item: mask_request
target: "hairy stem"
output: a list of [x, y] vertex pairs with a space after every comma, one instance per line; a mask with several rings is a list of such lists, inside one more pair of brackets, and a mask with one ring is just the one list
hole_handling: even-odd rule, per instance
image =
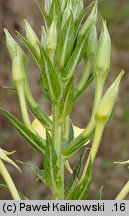
[[99, 121], [98, 123], [97, 121], [96, 127], [94, 139], [92, 147], [89, 154], [88, 159], [83, 171], [80, 181], [82, 181], [84, 178], [86, 174], [87, 170], [90, 160], [90, 158], [93, 165], [98, 149], [100, 144], [100, 143], [103, 131], [105, 124], [103, 122]]
[[60, 174], [62, 182], [62, 186], [57, 192], [56, 190], [56, 195], [55, 199], [64, 199], [64, 160], [62, 156], [62, 128], [59, 117], [59, 112], [58, 105], [53, 105], [53, 141], [55, 148], [58, 158], [58, 164], [60, 172]]
[[23, 120], [26, 126], [31, 130], [32, 130], [30, 119], [28, 113], [26, 101], [24, 89], [25, 87], [24, 82], [22, 82], [18, 84], [17, 87], [18, 93], [20, 104], [21, 111]]

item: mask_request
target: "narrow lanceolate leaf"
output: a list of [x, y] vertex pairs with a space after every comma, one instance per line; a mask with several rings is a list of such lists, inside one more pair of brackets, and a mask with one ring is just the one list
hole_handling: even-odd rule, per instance
[[65, 157], [69, 157], [83, 146], [83, 144], [87, 143], [88, 144], [87, 142], [91, 139], [94, 133], [94, 128], [91, 128], [91, 130], [85, 131], [85, 130], [77, 137], [69, 143], [67, 143], [65, 144], [63, 149], [63, 153]]
[[58, 40], [57, 53], [57, 66], [58, 64], [60, 68], [63, 68], [66, 63], [68, 60], [71, 54], [72, 48], [73, 50], [73, 45], [75, 41], [75, 37], [74, 39], [75, 34], [73, 20], [73, 16], [71, 13], [71, 15], [64, 26], [61, 32], [61, 34]]
[[47, 131], [46, 137], [47, 135], [46, 144], [45, 154], [44, 163], [44, 170], [45, 180], [49, 188], [51, 188], [51, 190], [58, 188], [60, 188], [62, 184], [62, 182], [59, 172], [59, 168], [57, 155], [53, 145], [52, 140], [48, 132]]
[[22, 164], [32, 171], [35, 176], [36, 176], [37, 180], [39, 180], [43, 182], [45, 185], [46, 183], [44, 176], [44, 171], [43, 170], [39, 170], [39, 169], [34, 167], [29, 163], [27, 162], [17, 161]]
[[68, 200], [69, 200], [73, 192], [77, 186], [79, 182], [79, 177], [81, 169], [81, 166], [83, 162], [85, 156], [87, 152], [88, 148], [80, 155], [80, 159], [78, 164], [74, 170], [67, 183], [65, 189], [65, 199]]
[[92, 83], [94, 79], [94, 78], [93, 74], [91, 74], [88, 79], [87, 81], [81, 90], [80, 92], [80, 89], [76, 88], [75, 88], [74, 92], [73, 101], [75, 102], [79, 100], [79, 99], [86, 91]]
[[41, 153], [44, 153], [45, 145], [45, 141], [41, 139], [39, 139], [41, 138], [37, 136], [39, 135], [36, 135], [31, 131], [23, 124], [15, 117], [11, 114], [2, 108], [0, 108], [0, 110], [10, 121], [19, 132], [31, 145], [35, 150]]
[[66, 66], [64, 70], [63, 76], [63, 80], [66, 81], [70, 79], [74, 73], [75, 71], [75, 69], [79, 61], [81, 60], [83, 53], [84, 50], [83, 50], [86, 44], [87, 39], [89, 32], [90, 31], [88, 31], [84, 38], [78, 42], [76, 47]]
[[73, 103], [73, 76], [66, 85], [65, 87], [63, 96], [61, 105], [60, 109], [61, 107], [61, 118], [63, 121], [63, 117], [64, 118], [71, 112]]
[[24, 44], [30, 52], [38, 64], [40, 65], [40, 57], [38, 53], [37, 53], [35, 49], [23, 36], [18, 32], [17, 33], [23, 42]]
[[42, 75], [43, 88], [44, 88], [48, 91], [51, 101], [55, 102], [56, 101], [57, 101], [60, 94], [60, 86], [59, 79], [57, 75], [56, 71], [52, 63], [47, 54], [41, 45], [39, 45], [41, 53], [41, 60], [42, 64], [41, 67], [42, 73], [43, 77]]
[[50, 21], [46, 12], [42, 5], [40, 4], [38, 0], [35, 0], [35, 2], [37, 5], [44, 19], [45, 23], [46, 24], [48, 25], [46, 26], [50, 26]]
[[78, 35], [78, 30], [80, 27], [82, 23], [82, 22], [87, 14], [89, 10], [93, 4], [93, 1], [89, 6], [82, 11], [75, 23], [76, 34], [77, 33]]
[[38, 106], [34, 107], [30, 104], [28, 104], [29, 107], [31, 112], [32, 112], [39, 121], [43, 124], [46, 129], [51, 130], [52, 124], [51, 120], [50, 119], [47, 115], [38, 104], [36, 105]]
[[67, 129], [68, 133], [67, 142], [69, 142], [74, 139], [74, 131], [72, 122], [69, 118], [68, 123], [68, 128]]
[[91, 160], [90, 159], [90, 163], [89, 163], [85, 177], [82, 182], [81, 181], [78, 185], [73, 191], [69, 197], [70, 200], [86, 200], [89, 194], [89, 191], [91, 182], [92, 164]]

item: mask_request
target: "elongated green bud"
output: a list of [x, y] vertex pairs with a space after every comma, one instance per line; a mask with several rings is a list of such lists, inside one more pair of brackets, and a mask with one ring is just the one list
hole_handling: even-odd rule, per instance
[[45, 50], [46, 48], [49, 52], [49, 56], [52, 58], [56, 49], [57, 43], [57, 33], [56, 24], [55, 20], [54, 20], [51, 25], [48, 32], [45, 45]]
[[51, 6], [52, 0], [45, 0], [45, 10], [47, 13], [48, 15], [49, 13], [49, 11]]
[[96, 26], [94, 23], [93, 26], [92, 26], [89, 34], [87, 46], [86, 51], [86, 57], [90, 58], [94, 58], [95, 54], [96, 54], [97, 44], [97, 33]]
[[23, 60], [23, 56], [22, 56], [20, 51], [17, 49], [17, 52], [15, 57], [14, 58], [12, 66], [13, 72], [12, 77], [13, 75], [13, 80], [15, 83], [16, 84], [17, 84], [22, 81], [25, 81], [26, 79], [25, 73], [26, 69], [25, 56], [24, 57], [24, 62]]
[[68, 4], [67, 2], [67, 6], [64, 11], [62, 21], [62, 29], [69, 18], [72, 12], [72, 11], [69, 5]]
[[92, 25], [94, 23], [96, 23], [97, 19], [97, 12], [98, 6], [98, 2], [96, 1], [92, 10], [86, 21], [82, 27], [79, 34], [79, 38], [81, 36], [85, 36], [85, 35], [89, 29]]
[[104, 79], [106, 79], [106, 77], [108, 73], [110, 67], [110, 63], [111, 47], [111, 42], [109, 34], [107, 28], [106, 23], [107, 22], [103, 21], [103, 26], [99, 41], [98, 46], [97, 52], [94, 64], [94, 71], [95, 77], [100, 76]]
[[109, 119], [113, 110], [117, 97], [118, 94], [120, 81], [124, 73], [124, 71], [121, 71], [117, 78], [114, 82], [109, 88], [106, 92], [102, 99], [101, 103], [100, 104], [96, 113], [96, 120], [100, 121], [104, 123], [106, 123]]
[[41, 44], [45, 49], [45, 44], [47, 36], [47, 34], [44, 26], [42, 26], [41, 40]]
[[31, 45], [35, 48], [38, 53], [39, 53], [39, 49], [37, 43], [39, 43], [39, 40], [37, 36], [31, 26], [27, 20], [24, 20], [25, 24], [26, 35], [27, 39]]
[[16, 55], [17, 51], [18, 49], [21, 55], [23, 59], [24, 57], [24, 52], [23, 51], [18, 44], [12, 37], [8, 31], [9, 30], [5, 29], [4, 30], [6, 37], [6, 44], [9, 52], [12, 59], [13, 60]]

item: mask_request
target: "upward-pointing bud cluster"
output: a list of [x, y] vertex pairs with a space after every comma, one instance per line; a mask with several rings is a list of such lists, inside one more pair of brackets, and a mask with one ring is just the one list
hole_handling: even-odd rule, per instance
[[[90, 4], [87, 8], [84, 8], [84, 0], [44, 0], [43, 4], [36, 0], [35, 1], [44, 19], [40, 41], [29, 22], [25, 20], [25, 25], [26, 37], [18, 33], [22, 41], [30, 52], [38, 67], [40, 80], [41, 94], [48, 100], [52, 115], [52, 120], [36, 102], [32, 95], [26, 73], [26, 58], [24, 52], [11, 36], [5, 29], [7, 46], [9, 50], [12, 60], [12, 74], [19, 99], [23, 123], [3, 109], [0, 109], [37, 152], [44, 154], [44, 174], [42, 178], [51, 191], [54, 199], [83, 200], [87, 199], [90, 185], [91, 173], [92, 167], [99, 145], [105, 124], [109, 121], [117, 98], [120, 80], [123, 75], [123, 70], [119, 75], [115, 81], [106, 92], [102, 98], [103, 92], [103, 88], [110, 66], [111, 42], [105, 21], [103, 21], [101, 34], [98, 42], [96, 23], [97, 25], [97, 19], [98, 1], [96, 0]], [[95, 80], [95, 95], [91, 117], [87, 126], [83, 131], [81, 128], [79, 133], [75, 133], [75, 128], [72, 123], [70, 116], [74, 103], [84, 94], [91, 84]], [[65, 189], [64, 176], [64, 166], [67, 160], [78, 150], [92, 138], [94, 137], [93, 142], [89, 156], [83, 172], [81, 178], [75, 182], [74, 189], [69, 187], [71, 181], [71, 177]], [[38, 133], [31, 123], [28, 108], [39, 122], [42, 133]], [[80, 71], [80, 81], [76, 80], [76, 73], [79, 68]], [[82, 155], [80, 159], [79, 166], [80, 166], [84, 156]], [[78, 67], [83, 60], [82, 67]], [[69, 168], [69, 163], [67, 162], [67, 168]], [[46, 136], [43, 135], [45, 131]]]

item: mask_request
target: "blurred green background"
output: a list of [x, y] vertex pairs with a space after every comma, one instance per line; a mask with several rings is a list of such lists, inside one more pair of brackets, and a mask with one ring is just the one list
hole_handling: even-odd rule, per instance
[[[104, 199], [114, 199], [122, 187], [129, 178], [129, 169], [125, 166], [117, 165], [112, 162], [117, 161], [129, 160], [129, 0], [99, 0], [99, 15], [98, 30], [100, 33], [101, 27], [101, 19], [102, 17], [107, 20], [107, 26], [108, 26], [112, 41], [112, 56], [110, 72], [105, 84], [105, 89], [110, 85], [122, 68], [126, 71], [124, 78], [122, 79], [119, 96], [116, 106], [114, 118], [110, 124], [106, 126], [102, 139], [100, 148], [95, 162], [94, 169], [93, 180], [90, 198], [94, 199], [101, 186], [103, 186], [102, 197]], [[23, 20], [24, 18], [28, 19], [39, 37], [41, 30], [41, 26], [43, 23], [41, 15], [36, 6], [33, 0], [29, 0], [25, 1], [21, 0], [0, 0], [0, 106], [4, 107], [15, 115], [20, 119], [21, 118], [18, 100], [17, 96], [13, 92], [9, 92], [1, 86], [8, 86], [12, 84], [11, 73], [11, 62], [5, 43], [5, 39], [3, 30], [5, 26], [9, 30], [16, 40], [20, 42], [16, 35], [14, 30], [17, 30], [24, 34], [24, 27]], [[42, 168], [42, 158], [32, 150], [25, 140], [21, 137], [4, 116], [0, 114], [0, 146], [7, 150], [16, 150], [16, 152], [11, 158], [15, 160], [27, 161], [40, 168]], [[32, 173], [26, 168], [22, 166], [22, 174], [18, 173], [12, 166], [7, 166], [19, 190], [32, 199], [45, 199], [49, 193], [45, 187], [40, 182], [36, 182]], [[94, 89], [92, 86], [88, 91], [74, 107], [72, 115], [72, 119], [75, 125], [77, 125], [83, 128], [86, 127], [91, 112], [93, 101]], [[28, 72], [33, 94], [39, 103], [43, 106], [46, 111], [50, 114], [50, 110], [47, 104], [40, 94], [38, 71], [37, 67], [31, 59], [30, 55], [28, 54]], [[0, 189], [0, 199], [11, 199], [9, 193]], [[80, 155], [77, 156], [71, 161], [72, 167], [74, 167]], [[92, 1], [85, 1], [86, 5]], [[2, 179], [0, 179], [0, 183], [3, 183]]]

